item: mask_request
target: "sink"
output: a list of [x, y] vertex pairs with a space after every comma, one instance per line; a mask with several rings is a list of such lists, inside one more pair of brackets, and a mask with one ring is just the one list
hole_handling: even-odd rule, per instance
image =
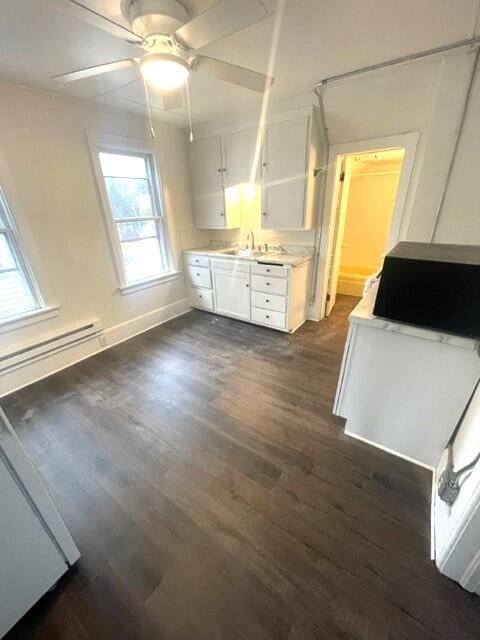
[[259, 256], [261, 255], [265, 255], [265, 252], [260, 251], [252, 249], [245, 249], [239, 248], [237, 251], [237, 255], [241, 256], [242, 257], [250, 257], [254, 258]]

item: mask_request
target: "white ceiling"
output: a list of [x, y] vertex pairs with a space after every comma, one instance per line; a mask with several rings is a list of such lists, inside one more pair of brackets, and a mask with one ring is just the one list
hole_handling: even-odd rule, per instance
[[[288, 0], [283, 19], [275, 72], [272, 100], [309, 92], [321, 78], [468, 38], [478, 32], [480, 0]], [[139, 49], [63, 12], [62, 7], [67, 0], [1, 0], [0, 5], [0, 80], [92, 100], [132, 112], [145, 114], [145, 99], [138, 69], [128, 69], [74, 83], [58, 84], [49, 78], [53, 75], [138, 54]], [[263, 72], [267, 70], [275, 16], [271, 15], [262, 21], [204, 48], [202, 53]], [[259, 104], [261, 99], [259, 94], [201, 75], [191, 74], [191, 103], [194, 121], [202, 122]], [[172, 112], [163, 111], [160, 97], [153, 94], [151, 98], [154, 116], [183, 126], [187, 122], [184, 108]], [[121, 22], [120, 0], [82, 0], [99, 12]], [[214, 4], [215, 0], [182, 0], [192, 16]], [[275, 8], [277, 0], [263, 0], [270, 10]]]

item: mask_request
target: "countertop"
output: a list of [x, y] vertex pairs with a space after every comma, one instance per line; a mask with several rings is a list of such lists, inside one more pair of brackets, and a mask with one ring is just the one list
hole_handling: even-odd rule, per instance
[[313, 256], [307, 255], [296, 255], [279, 252], [275, 252], [255, 257], [251, 256], [241, 256], [227, 253], [231, 248], [212, 249], [210, 246], [205, 248], [196, 248], [183, 251], [186, 254], [192, 254], [205, 256], [213, 258], [230, 259], [239, 260], [254, 263], [265, 264], [263, 263], [291, 266], [297, 266], [302, 264], [311, 260]]
[[434, 341], [470, 349], [477, 349], [479, 344], [477, 340], [448, 333], [435, 329], [430, 329], [413, 325], [406, 324], [393, 321], [373, 315], [373, 311], [377, 290], [374, 286], [366, 294], [355, 307], [349, 316], [350, 323], [355, 324], [360, 324], [401, 334]]

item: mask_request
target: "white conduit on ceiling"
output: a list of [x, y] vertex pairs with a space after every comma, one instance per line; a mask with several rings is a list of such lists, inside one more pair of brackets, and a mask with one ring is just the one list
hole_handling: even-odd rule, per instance
[[325, 213], [326, 180], [328, 156], [330, 145], [328, 136], [323, 99], [323, 91], [329, 83], [353, 77], [362, 74], [384, 69], [393, 66], [444, 53], [468, 46], [476, 47], [476, 58], [473, 66], [457, 133], [444, 187], [435, 218], [431, 236], [432, 242], [438, 225], [459, 144], [460, 137], [464, 122], [480, 57], [480, 35], [472, 38], [447, 45], [405, 56], [381, 63], [376, 64], [326, 78], [318, 82], [315, 87], [315, 92], [318, 101], [320, 121], [326, 147], [325, 152], [325, 161], [322, 167], [316, 170], [316, 175], [320, 175], [319, 197], [318, 201], [319, 211], [317, 218], [314, 252], [313, 274], [311, 287], [310, 304], [314, 304], [316, 300], [316, 293], [318, 277], [318, 268], [320, 256], [320, 248], [324, 211]]

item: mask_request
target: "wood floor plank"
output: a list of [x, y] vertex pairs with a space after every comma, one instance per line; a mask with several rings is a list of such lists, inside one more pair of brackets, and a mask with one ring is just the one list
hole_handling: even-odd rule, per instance
[[343, 435], [341, 422], [331, 412], [347, 327], [347, 316], [356, 299], [340, 296], [332, 315], [322, 323], [308, 322], [292, 336], [198, 311], [191, 312], [7, 397], [1, 402], [83, 553], [78, 565], [7, 635], [7, 640], [347, 640], [479, 640], [480, 601], [440, 574], [429, 559], [429, 519], [431, 478], [428, 472]]

